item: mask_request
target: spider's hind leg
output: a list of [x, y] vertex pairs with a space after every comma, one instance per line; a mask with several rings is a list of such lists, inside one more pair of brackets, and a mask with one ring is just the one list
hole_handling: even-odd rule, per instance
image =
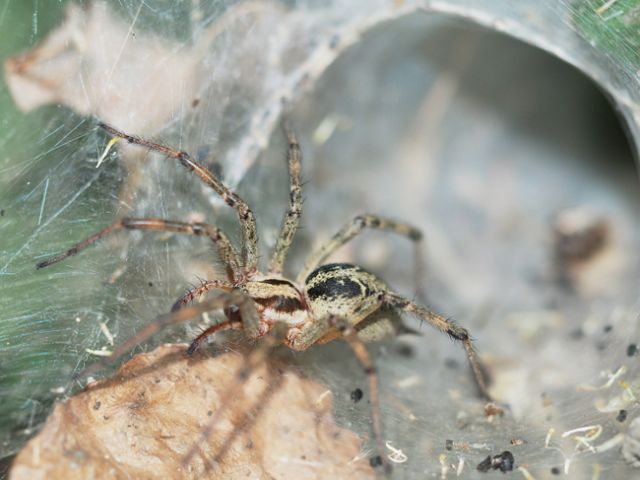
[[461, 342], [466, 352], [474, 378], [476, 385], [481, 396], [487, 400], [492, 400], [491, 396], [488, 391], [487, 384], [486, 368], [483, 365], [475, 349], [469, 331], [457, 324], [452, 320], [445, 318], [426, 308], [397, 294], [387, 292], [384, 297], [385, 304], [392, 306], [404, 312], [413, 314], [425, 321], [438, 330], [448, 335], [453, 339]]
[[318, 249], [313, 251], [306, 261], [304, 266], [297, 278], [297, 283], [303, 283], [309, 274], [314, 270], [339, 248], [347, 243], [367, 229], [381, 230], [398, 234], [406, 237], [414, 243], [414, 279], [417, 297], [421, 300], [424, 295], [422, 281], [424, 270], [424, 261], [422, 251], [422, 242], [423, 234], [418, 228], [406, 223], [399, 222], [376, 215], [364, 214], [355, 217], [345, 225]]

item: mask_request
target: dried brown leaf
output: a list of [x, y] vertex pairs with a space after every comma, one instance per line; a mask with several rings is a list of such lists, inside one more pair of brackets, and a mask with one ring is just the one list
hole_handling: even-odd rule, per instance
[[[273, 360], [253, 373], [233, 402], [223, 413], [206, 445], [201, 440], [202, 431], [215, 415], [222, 396], [236, 378], [244, 357], [237, 353], [226, 353], [213, 358], [191, 358], [186, 356], [184, 345], [164, 345], [149, 353], [138, 355], [122, 367], [114, 377], [91, 384], [87, 389], [55, 408], [40, 434], [29, 442], [15, 460], [10, 479], [166, 478], [353, 478], [371, 478], [374, 474], [366, 460], [351, 462], [360, 452], [360, 441], [355, 434], [335, 425], [332, 418], [332, 403], [325, 387], [298, 374], [281, 361]], [[198, 442], [201, 450], [188, 465], [184, 465], [184, 456]]]

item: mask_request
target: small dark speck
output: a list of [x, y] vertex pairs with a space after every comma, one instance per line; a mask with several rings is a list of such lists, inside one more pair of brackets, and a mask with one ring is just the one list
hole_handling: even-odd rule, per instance
[[100, 401], [96, 401], [93, 406], [94, 411], [95, 410], [99, 410], [101, 406], [101, 402]]
[[357, 388], [351, 392], [350, 396], [351, 400], [355, 403], [359, 402], [363, 397], [363, 391], [359, 388]]
[[151, 287], [155, 286], [154, 285], [153, 282], [148, 282], [148, 286]]
[[637, 354], [638, 352], [638, 346], [634, 343], [630, 343], [632, 344], [629, 344], [626, 351], [627, 355], [627, 356], [631, 357]]
[[459, 364], [455, 359], [451, 358], [446, 358], [445, 361], [445, 366], [450, 369], [457, 369], [459, 366]]
[[371, 457], [369, 460], [370, 466], [374, 468], [382, 465], [382, 459], [378, 454], [377, 456]]
[[453, 447], [453, 440], [449, 439], [446, 439], [445, 444], [445, 446], [446, 450], [451, 451]]
[[2, 208], [0, 211], [0, 217], [4, 216], [5, 212], [4, 208], [3, 210]]
[[558, 475], [562, 472], [561, 471], [559, 467], [552, 467], [551, 469], [551, 473], [554, 475]]
[[211, 416], [213, 412], [210, 410], [208, 411], [207, 412], [207, 416]]
[[512, 453], [508, 451], [505, 451], [501, 453], [492, 457], [488, 456], [477, 466], [477, 470], [484, 473], [489, 471], [490, 469], [499, 470], [504, 473], [514, 470], [513, 469], [515, 461], [514, 457]]
[[622, 423], [623, 422], [627, 419], [627, 411], [623, 409], [621, 409], [616, 417], [616, 419], [617, 421]]
[[585, 335], [582, 329], [581, 328], [577, 328], [570, 333], [570, 337], [574, 340], [578, 340], [582, 339]]
[[611, 332], [613, 330], [613, 326], [611, 325], [605, 325], [603, 329], [604, 332], [607, 333]]
[[410, 358], [414, 356], [414, 350], [412, 346], [406, 343], [400, 343], [396, 346], [396, 350], [397, 354], [407, 358]]
[[192, 108], [196, 108], [200, 103], [200, 98], [196, 97], [192, 99], [192, 103], [191, 104]]

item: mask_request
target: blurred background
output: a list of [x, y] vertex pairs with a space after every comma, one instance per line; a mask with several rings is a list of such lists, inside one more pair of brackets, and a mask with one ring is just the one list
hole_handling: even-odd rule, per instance
[[[486, 478], [476, 467], [486, 457], [510, 450], [523, 477], [630, 478], [634, 473], [620, 452], [637, 411], [638, 368], [639, 188], [636, 162], [638, 106], [637, 7], [633, 1], [493, 2], [461, 1], [423, 2], [212, 2], [206, 1], [6, 2], [0, 5], [4, 75], [0, 89], [0, 453], [6, 462], [39, 428], [53, 404], [82, 387], [71, 376], [168, 308], [191, 284], [220, 274], [211, 248], [203, 239], [153, 234], [119, 234], [64, 262], [36, 272], [35, 263], [63, 250], [125, 214], [216, 222], [237, 241], [236, 215], [173, 162], [139, 149], [118, 146], [103, 156], [109, 137], [95, 127], [97, 118], [127, 131], [183, 148], [218, 173], [252, 205], [258, 220], [263, 261], [275, 240], [288, 193], [281, 115], [286, 114], [302, 141], [305, 203], [301, 229], [286, 267], [293, 277], [301, 267], [307, 252], [360, 212], [376, 213], [416, 224], [425, 232], [426, 304], [469, 328], [492, 375], [492, 394], [505, 408], [504, 416], [485, 415], [484, 403], [476, 397], [462, 348], [427, 327], [409, 322], [422, 333], [372, 347], [381, 375], [384, 436], [408, 458], [394, 468], [394, 478], [438, 477]], [[350, 401], [353, 388], [366, 389], [366, 379], [346, 346], [338, 342], [290, 357], [333, 391], [339, 423], [368, 437], [370, 425], [369, 405]], [[412, 248], [405, 239], [369, 231], [337, 253], [333, 260], [356, 262], [378, 274], [400, 293], [413, 297]], [[160, 334], [138, 352], [164, 341], [189, 341], [206, 320], [199, 320]]]

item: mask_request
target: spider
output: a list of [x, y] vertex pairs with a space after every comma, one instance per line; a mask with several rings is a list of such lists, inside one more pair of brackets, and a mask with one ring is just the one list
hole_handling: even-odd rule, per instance
[[[76, 254], [108, 235], [119, 230], [148, 230], [208, 237], [215, 245], [226, 272], [226, 279], [208, 280], [189, 290], [176, 301], [170, 313], [160, 316], [127, 341], [117, 347], [109, 359], [111, 363], [166, 326], [188, 320], [206, 311], [221, 310], [224, 314], [221, 320], [198, 335], [188, 347], [187, 354], [194, 354], [213, 333], [227, 329], [243, 330], [250, 339], [265, 338], [238, 377], [238, 385], [246, 378], [247, 370], [258, 364], [267, 350], [281, 344], [299, 352], [341, 337], [349, 344], [367, 376], [371, 402], [372, 427], [379, 460], [388, 469], [383, 446], [376, 370], [364, 343], [380, 340], [403, 331], [402, 313], [413, 314], [463, 344], [480, 394], [489, 400], [483, 368], [473, 346], [469, 332], [454, 322], [393, 291], [379, 278], [361, 267], [345, 263], [322, 263], [334, 252], [366, 229], [374, 229], [400, 234], [414, 242], [417, 256], [422, 235], [420, 230], [408, 224], [370, 214], [356, 216], [319, 248], [310, 255], [294, 281], [282, 275], [286, 256], [298, 227], [302, 204], [300, 179], [301, 167], [300, 147], [294, 132], [285, 124], [284, 129], [288, 144], [287, 158], [290, 181], [290, 199], [266, 274], [258, 271], [257, 229], [253, 212], [245, 202], [210, 171], [198, 163], [186, 152], [125, 133], [103, 123], [97, 124], [113, 137], [156, 151], [179, 162], [218, 194], [237, 214], [241, 229], [242, 245], [238, 252], [223, 231], [211, 224], [170, 220], [158, 218], [123, 218], [76, 244], [62, 254], [51, 257], [37, 264], [39, 270]], [[193, 305], [188, 305], [210, 290], [219, 291], [218, 296]], [[102, 367], [104, 363], [89, 365], [80, 375], [85, 375]], [[203, 435], [205, 439], [213, 428], [211, 423]]]

